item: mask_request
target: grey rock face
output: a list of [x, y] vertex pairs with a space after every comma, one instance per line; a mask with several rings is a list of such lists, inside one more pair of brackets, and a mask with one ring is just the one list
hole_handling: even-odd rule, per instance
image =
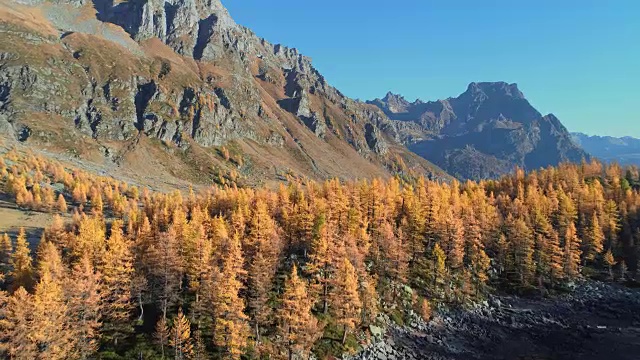
[[[53, 75], [50, 68], [33, 68], [28, 65], [7, 65], [0, 67], [0, 112], [3, 132], [14, 132], [13, 123], [26, 111], [58, 114], [73, 121], [77, 129], [95, 138], [118, 140], [130, 139], [139, 131], [162, 140], [182, 144], [184, 132], [203, 146], [215, 146], [236, 138], [258, 139], [249, 123], [241, 121], [241, 115], [257, 115], [261, 97], [250, 82], [250, 77], [248, 73], [228, 89], [214, 88], [206, 86], [182, 89], [159, 87], [155, 82], [135, 76], [123, 81], [116, 79], [100, 82], [74, 70], [74, 64], [62, 63], [58, 70], [75, 75], [63, 77]], [[156, 36], [180, 53], [191, 56], [198, 40], [198, 26], [210, 26], [210, 32], [234, 31], [238, 28], [219, 1], [197, 2], [193, 0], [178, 0], [170, 2], [157, 0], [123, 2], [113, 6], [107, 3], [95, 2], [99, 19], [119, 24], [136, 40], [141, 41]], [[63, 14], [55, 8], [47, 8], [47, 14], [63, 32], [67, 26], [70, 31], [86, 31], [96, 35], [95, 29], [80, 27], [72, 21], [73, 13]], [[1, 58], [19, 63], [19, 58], [10, 53], [3, 53]], [[79, 85], [83, 91], [71, 93], [68, 89], [71, 82]], [[33, 41], [51, 41], [42, 37]], [[200, 20], [205, 16], [216, 21]], [[82, 3], [68, 2], [72, 5], [82, 5]], [[206, 41], [216, 41], [212, 37]], [[227, 55], [220, 51], [219, 56]]]
[[[327, 129], [326, 120], [317, 113], [311, 110], [307, 90], [300, 90], [299, 96], [292, 98], [281, 100], [279, 103], [282, 108], [297, 116], [300, 120], [306, 126], [317, 136], [321, 138], [325, 137]], [[298, 90], [293, 93], [298, 96]]]
[[7, 116], [3, 114], [0, 114], [0, 134], [12, 135], [14, 133], [14, 129]]
[[[139, 131], [168, 142], [181, 144], [182, 132], [186, 132], [203, 146], [214, 146], [239, 137], [256, 138], [255, 132], [251, 131], [229, 105], [231, 101], [222, 90], [216, 91], [205, 89], [186, 89], [178, 94], [166, 93], [152, 81], [134, 78], [128, 82], [116, 81], [108, 81], [104, 83], [86, 83], [81, 94], [74, 94], [73, 101], [79, 105], [69, 111], [45, 101], [23, 101], [27, 98], [46, 98], [56, 89], [65, 87], [64, 83], [53, 80], [42, 80], [37, 71], [27, 67], [0, 67], [0, 112], [3, 132], [13, 131], [12, 123], [25, 111], [56, 113], [73, 120], [77, 129], [94, 138], [117, 140], [130, 139]], [[181, 104], [176, 113], [171, 113], [170, 103]], [[21, 102], [15, 105], [14, 100]], [[115, 96], [121, 94], [126, 96]]]
[[[69, 4], [76, 7], [80, 7], [88, 3], [88, 1], [86, 0], [55, 0], [52, 2], [59, 4]], [[32, 3], [28, 0], [26, 1], [28, 1], [27, 5], [33, 5], [41, 3], [42, 2], [36, 2], [38, 1]]]
[[220, 1], [214, 0], [199, 1], [195, 0], [143, 0], [124, 2], [111, 7], [107, 2], [100, 1], [98, 7], [102, 19], [122, 26], [137, 42], [157, 37], [180, 54], [200, 59], [213, 60], [223, 55], [225, 49], [235, 47], [240, 50], [247, 43], [256, 40], [242, 35], [248, 32], [238, 27]]
[[[637, 290], [609, 284], [590, 281], [577, 283], [570, 293], [543, 299], [491, 296], [488, 301], [475, 304], [471, 309], [439, 309], [428, 323], [417, 318], [411, 319], [409, 326], [402, 327], [391, 325], [382, 337], [374, 337], [375, 341], [354, 356], [342, 357], [351, 360], [364, 360], [382, 358], [439, 360], [450, 359], [501, 359], [551, 357], [585, 359], [626, 358], [629, 353], [627, 346], [636, 347], [640, 334], [637, 330], [640, 318], [635, 310], [640, 304], [640, 298]], [[610, 343], [613, 337], [620, 346], [611, 348]], [[378, 333], [376, 329], [370, 329], [371, 333]]]
[[315, 112], [312, 112], [310, 117], [300, 116], [301, 119], [310, 130], [314, 132], [314, 134], [320, 138], [324, 138], [326, 134], [327, 128], [325, 120], [321, 117]]
[[[78, 131], [97, 140], [134, 140], [141, 134], [183, 147], [188, 147], [192, 140], [205, 147], [218, 146], [235, 139], [248, 139], [275, 147], [292, 146], [306, 153], [304, 138], [297, 139], [296, 131], [307, 131], [301, 127], [290, 130], [290, 117], [283, 119], [281, 110], [273, 108], [274, 101], [291, 114], [314, 135], [328, 141], [320, 145], [331, 149], [336, 139], [351, 145], [362, 157], [379, 165], [389, 165], [387, 154], [400, 139], [396, 126], [385, 114], [374, 107], [349, 99], [327, 83], [323, 76], [313, 67], [311, 59], [299, 53], [296, 49], [270, 43], [235, 23], [219, 0], [134, 0], [114, 3], [106, 0], [94, 0], [97, 17], [80, 21], [86, 9], [74, 9], [85, 0], [59, 0], [67, 5], [56, 6], [49, 4], [40, 8], [60, 34], [60, 38], [25, 32], [31, 43], [40, 44], [46, 42], [60, 51], [61, 55], [37, 66], [21, 63], [24, 58], [8, 52], [0, 53], [0, 59], [12, 60], [7, 66], [0, 66], [0, 128], [15, 134], [22, 130], [21, 116], [32, 111], [52, 116], [57, 121], [68, 121]], [[313, 170], [322, 175], [324, 171], [311, 156], [307, 156]], [[100, 49], [91, 48], [93, 39], [115, 43], [112, 49], [109, 44], [99, 43]], [[110, 56], [112, 51], [122, 51], [122, 62]], [[155, 38], [177, 53], [168, 55]]]
[[47, 91], [48, 89], [45, 82], [39, 81], [39, 77], [37, 72], [27, 65], [21, 66], [0, 66], [0, 132], [18, 137], [19, 127], [14, 120], [25, 110], [38, 111], [47, 111], [48, 104], [35, 101], [14, 106], [17, 98], [24, 96], [35, 98], [45, 98], [39, 94], [33, 94], [43, 90]]
[[365, 125], [365, 138], [370, 149], [371, 149], [378, 154], [386, 154], [388, 151], [388, 147], [381, 134], [378, 128], [373, 125], [369, 123]]
[[140, 11], [139, 26], [135, 34], [131, 34], [138, 40], [145, 40], [153, 37], [157, 37], [165, 41], [167, 37], [167, 21], [163, 3], [159, 1], [150, 1], [142, 4], [142, 10]]
[[553, 115], [543, 116], [527, 101], [517, 85], [503, 82], [489, 83], [471, 83], [465, 92], [458, 97], [426, 103], [418, 100], [411, 103], [398, 95], [388, 94], [382, 99], [377, 99], [368, 103], [377, 106], [395, 121], [395, 127], [401, 140], [413, 151], [438, 165], [453, 175], [463, 179], [477, 179], [498, 177], [518, 166], [531, 170], [568, 161], [578, 162], [589, 156], [571, 141], [568, 131]]

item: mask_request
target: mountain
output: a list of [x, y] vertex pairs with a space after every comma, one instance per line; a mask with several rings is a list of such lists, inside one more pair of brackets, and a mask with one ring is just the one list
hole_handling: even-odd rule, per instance
[[401, 139], [411, 150], [438, 165], [452, 175], [466, 179], [494, 178], [510, 171], [516, 166], [530, 170], [557, 164], [563, 161], [578, 161], [589, 156], [573, 142], [568, 131], [554, 115], [543, 115], [530, 104], [516, 85], [503, 82], [473, 82], [461, 96], [444, 100], [424, 102], [420, 100], [409, 102], [399, 95], [389, 93], [383, 98], [367, 102], [378, 107], [393, 121]]
[[623, 165], [636, 165], [640, 166], [640, 139], [629, 137], [625, 137], [619, 138], [607, 136], [591, 136], [581, 133], [572, 133], [573, 140], [582, 147], [589, 153], [595, 157], [608, 162], [617, 162]]
[[345, 179], [376, 176], [387, 177], [397, 172], [446, 176], [442, 171], [407, 149], [401, 142], [394, 124], [377, 107], [349, 99], [332, 87], [312, 65], [311, 60], [294, 49], [272, 44], [236, 23], [219, 0], [133, 0], [124, 2], [103, 0], [59, 0], [48, 2], [37, 0], [0, 0], [0, 133], [33, 149], [63, 156], [72, 155], [80, 160], [99, 165], [107, 172], [121, 171], [174, 183], [243, 181], [249, 184], [281, 180], [291, 176], [318, 179], [337, 177]]

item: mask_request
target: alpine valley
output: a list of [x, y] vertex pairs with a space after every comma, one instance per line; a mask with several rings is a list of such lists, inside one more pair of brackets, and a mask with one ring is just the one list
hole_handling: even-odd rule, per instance
[[396, 93], [368, 101], [352, 100], [330, 85], [307, 56], [292, 48], [272, 43], [235, 22], [220, 0], [0, 0], [0, 358], [16, 360], [247, 360], [280, 359], [285, 360], [640, 359], [640, 172], [637, 167], [638, 140], [571, 135], [556, 116], [536, 111], [515, 83], [473, 81], [460, 96], [436, 101], [408, 101]]
[[132, 1], [122, 2], [73, 0], [49, 2], [35, 0], [1, 1], [0, 13], [0, 133], [34, 148], [79, 159], [86, 166], [99, 166], [102, 171], [126, 173], [144, 183], [159, 179], [166, 184], [237, 182], [256, 185], [302, 176], [309, 179], [387, 177], [393, 174], [420, 174], [435, 178], [447, 178], [449, 174], [462, 179], [495, 177], [512, 171], [516, 165], [529, 170], [588, 157], [584, 152], [570, 141], [570, 135], [554, 115], [541, 116], [513, 83], [472, 83], [460, 97], [432, 102], [406, 102], [401, 96], [389, 94], [384, 98], [364, 103], [350, 99], [331, 86], [312, 65], [311, 59], [286, 46], [273, 44], [235, 23], [219, 0]]

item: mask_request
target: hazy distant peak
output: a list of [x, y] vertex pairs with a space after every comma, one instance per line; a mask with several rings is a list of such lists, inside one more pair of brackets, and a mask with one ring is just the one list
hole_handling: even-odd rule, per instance
[[515, 83], [510, 84], [502, 81], [498, 82], [474, 82], [470, 83], [465, 94], [472, 95], [475, 97], [482, 94], [487, 97], [500, 96], [504, 97], [508, 97], [518, 99], [524, 99], [525, 97], [523, 93], [519, 89], [517, 84]]
[[406, 112], [411, 103], [406, 100], [402, 95], [391, 93], [393, 92], [388, 92], [385, 97], [380, 100], [391, 112], [398, 113]]
[[592, 136], [581, 133], [571, 133], [572, 137], [575, 142], [579, 144], [588, 152], [592, 155], [606, 161], [615, 161], [625, 165], [631, 164], [636, 165], [640, 165], [640, 140], [629, 136], [619, 138], [610, 136]]

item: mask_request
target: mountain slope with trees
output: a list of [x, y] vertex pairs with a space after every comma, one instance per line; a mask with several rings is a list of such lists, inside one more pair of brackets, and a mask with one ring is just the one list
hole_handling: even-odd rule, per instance
[[41, 156], [12, 150], [0, 158], [3, 195], [19, 207], [58, 214], [37, 244], [28, 245], [23, 231], [14, 240], [4, 235], [0, 242], [1, 291], [0, 296], [0, 335], [4, 353], [11, 358], [87, 358], [99, 353], [101, 358], [256, 358], [261, 354], [279, 358], [306, 358], [311, 351], [321, 358], [355, 349], [383, 312], [400, 324], [421, 313], [426, 319], [437, 304], [460, 305], [484, 298], [495, 289], [523, 294], [555, 292], [588, 275], [606, 280], [637, 278], [640, 228], [640, 176], [635, 168], [626, 169], [593, 161], [579, 165], [567, 164], [527, 174], [522, 170], [495, 181], [442, 183], [421, 178], [410, 183], [394, 179], [340, 183], [336, 181], [296, 183], [276, 189], [213, 188], [199, 193], [160, 193], [64, 166]]

